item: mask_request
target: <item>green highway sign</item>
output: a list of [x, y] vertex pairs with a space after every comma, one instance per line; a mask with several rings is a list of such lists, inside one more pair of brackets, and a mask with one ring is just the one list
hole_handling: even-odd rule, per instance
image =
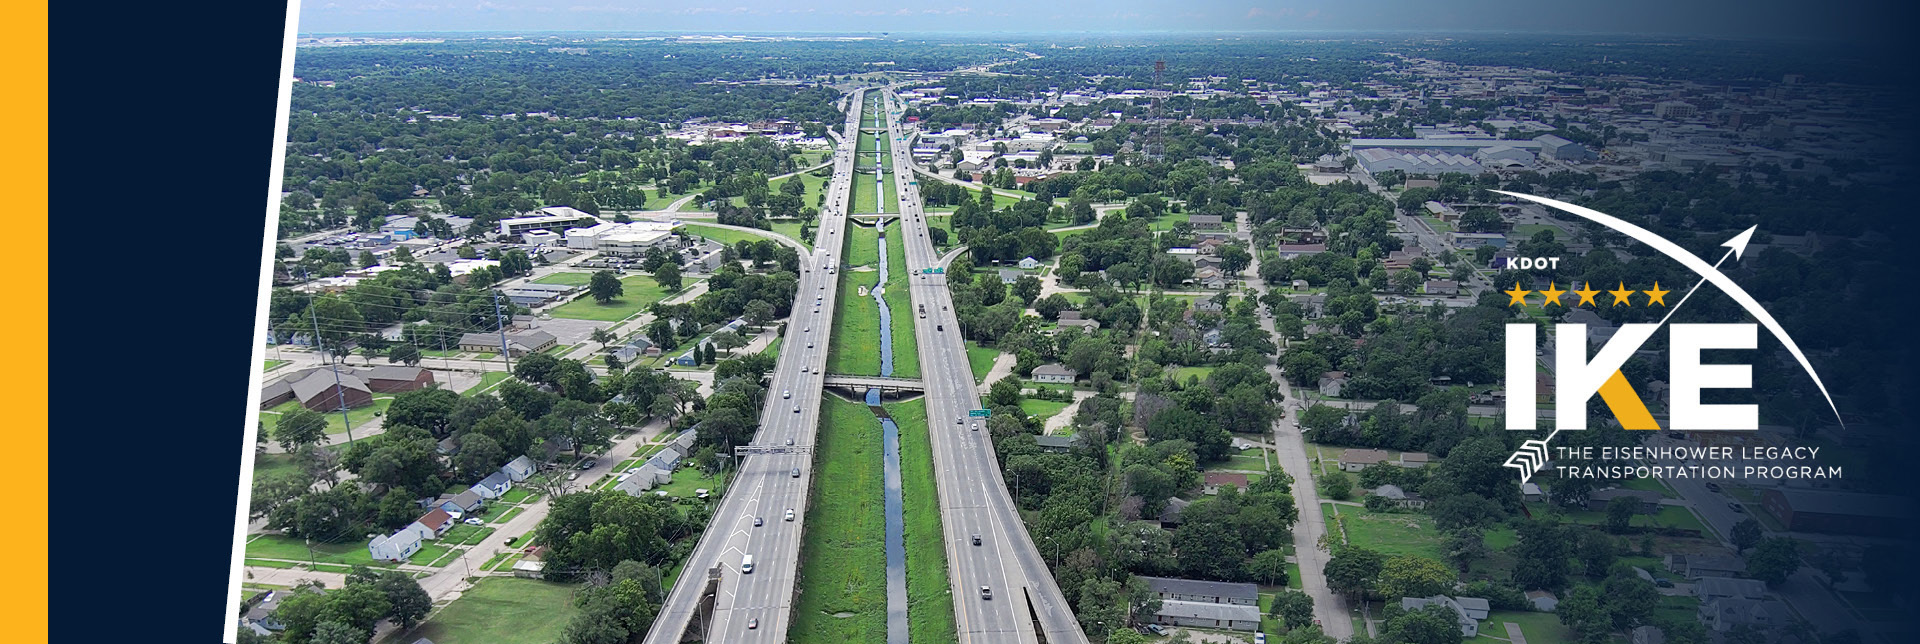
[[986, 409], [969, 410], [969, 417], [985, 418], [989, 417], [990, 410]]

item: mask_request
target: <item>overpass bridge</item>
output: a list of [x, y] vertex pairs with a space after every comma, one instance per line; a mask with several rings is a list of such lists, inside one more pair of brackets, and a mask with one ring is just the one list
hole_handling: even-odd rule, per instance
[[919, 379], [894, 377], [836, 374], [827, 374], [823, 379], [824, 386], [839, 386], [857, 389], [878, 389], [884, 392], [911, 392], [922, 393], [926, 391], [926, 387]]

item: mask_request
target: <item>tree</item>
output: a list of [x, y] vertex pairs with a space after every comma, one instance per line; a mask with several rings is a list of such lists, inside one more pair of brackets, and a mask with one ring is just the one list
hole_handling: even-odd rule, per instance
[[1504, 224], [1497, 211], [1491, 208], [1472, 208], [1459, 219], [1459, 228], [1464, 231], [1474, 233], [1498, 232], [1504, 228]]
[[1285, 589], [1275, 596], [1269, 613], [1280, 620], [1287, 629], [1291, 630], [1305, 627], [1311, 624], [1313, 617], [1313, 600], [1311, 596], [1298, 590]]
[[1232, 245], [1220, 247], [1219, 254], [1223, 272], [1230, 275], [1236, 275], [1248, 267], [1252, 260], [1252, 255], [1246, 249]]
[[1253, 578], [1266, 585], [1287, 585], [1289, 579], [1287, 556], [1283, 550], [1275, 549], [1263, 551], [1257, 554], [1249, 561], [1248, 572]]
[[394, 622], [403, 629], [410, 628], [424, 619], [433, 607], [433, 600], [415, 579], [403, 572], [394, 570], [377, 571], [357, 566], [347, 580], [347, 584], [371, 584], [385, 594], [390, 606], [386, 618]]
[[1802, 565], [1797, 544], [1793, 539], [1786, 537], [1773, 537], [1762, 540], [1748, 558], [1745, 574], [1749, 577], [1764, 581], [1770, 586], [1776, 586], [1782, 583]]
[[1626, 533], [1630, 528], [1631, 520], [1640, 510], [1641, 500], [1631, 497], [1616, 497], [1607, 503], [1605, 522], [1607, 531], [1616, 534]]
[[468, 433], [458, 439], [460, 443], [460, 449], [451, 459], [453, 466], [463, 479], [477, 480], [486, 476], [506, 461], [506, 453], [495, 439], [481, 433]]
[[1735, 524], [1731, 530], [1730, 539], [1739, 551], [1743, 552], [1756, 546], [1761, 542], [1763, 535], [1762, 526], [1754, 518], [1748, 517]]
[[1338, 549], [1327, 562], [1324, 572], [1331, 589], [1356, 597], [1370, 590], [1383, 569], [1386, 558], [1378, 552], [1355, 546], [1346, 546]]
[[1060, 312], [1073, 309], [1073, 303], [1062, 294], [1056, 293], [1033, 302], [1032, 306], [1041, 317], [1050, 322], [1057, 321]]
[[1440, 562], [1420, 556], [1403, 555], [1386, 558], [1376, 584], [1376, 591], [1384, 597], [1426, 597], [1441, 594], [1451, 589], [1456, 581], [1456, 573]]
[[682, 284], [682, 275], [678, 264], [668, 263], [662, 265], [653, 273], [653, 277], [657, 284], [670, 291], [676, 291], [680, 289]]
[[1448, 559], [1454, 563], [1462, 574], [1469, 573], [1473, 562], [1487, 557], [1491, 554], [1484, 542], [1484, 535], [1478, 527], [1464, 527], [1450, 533], [1445, 540], [1444, 545]]
[[398, 363], [416, 367], [422, 360], [422, 355], [419, 349], [411, 344], [399, 344], [388, 350], [388, 362], [393, 363]]
[[1031, 275], [1024, 275], [1015, 280], [1011, 286], [1010, 292], [1015, 297], [1020, 299], [1023, 304], [1030, 305], [1039, 297], [1043, 286], [1039, 279]]
[[624, 288], [621, 282], [612, 271], [602, 270], [594, 273], [590, 279], [589, 286], [589, 291], [592, 297], [600, 304], [606, 304], [624, 294]]
[[395, 396], [387, 411], [383, 424], [388, 428], [405, 425], [424, 429], [436, 437], [444, 437], [451, 433], [454, 410], [464, 397], [450, 390], [436, 387], [401, 393]]
[[730, 357], [734, 349], [745, 346], [749, 342], [738, 333], [731, 331], [720, 331], [709, 336], [709, 342], [720, 349], [727, 351]]
[[303, 407], [297, 407], [281, 416], [275, 426], [273, 433], [275, 438], [286, 452], [295, 452], [301, 445], [317, 444], [326, 440], [326, 420], [319, 414]]
[[310, 636], [305, 640], [309, 644], [365, 644], [371, 636], [369, 632], [339, 621], [327, 620], [318, 623]]
[[1460, 628], [1458, 615], [1453, 609], [1443, 604], [1430, 604], [1418, 610], [1407, 611], [1388, 617], [1384, 624], [1382, 640], [1407, 644], [1459, 644], [1463, 638]]
[[1343, 472], [1334, 471], [1321, 475], [1320, 480], [1320, 486], [1322, 493], [1334, 500], [1345, 500], [1350, 497], [1352, 490], [1352, 480]]

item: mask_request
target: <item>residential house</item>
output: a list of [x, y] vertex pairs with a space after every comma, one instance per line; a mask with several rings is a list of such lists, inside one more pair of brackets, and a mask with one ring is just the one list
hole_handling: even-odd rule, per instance
[[1038, 366], [1032, 371], [1032, 380], [1039, 382], [1072, 384], [1077, 378], [1077, 371], [1059, 364], [1055, 363]]
[[1222, 216], [1218, 215], [1202, 215], [1196, 214], [1189, 216], [1189, 222], [1193, 228], [1210, 230], [1222, 228], [1224, 224]]
[[464, 514], [476, 512], [483, 507], [485, 499], [476, 491], [470, 489], [441, 500], [439, 507], [456, 518], [461, 518]]
[[1099, 321], [1091, 319], [1066, 319], [1063, 314], [1062, 319], [1058, 322], [1058, 326], [1062, 328], [1068, 328], [1085, 329], [1090, 331], [1101, 328]]
[[285, 627], [274, 615], [280, 603], [281, 595], [278, 591], [267, 591], [256, 598], [243, 614], [241, 619], [241, 623], [261, 635], [269, 635], [274, 632], [284, 631]]
[[1694, 595], [1704, 602], [1722, 598], [1732, 598], [1752, 600], [1764, 599], [1767, 590], [1765, 582], [1759, 580], [1725, 577], [1703, 577], [1694, 582], [1692, 590]]
[[1079, 433], [1067, 436], [1047, 435], [1035, 436], [1035, 442], [1043, 451], [1061, 453], [1070, 451], [1084, 440]]
[[1339, 462], [1340, 469], [1347, 472], [1357, 472], [1370, 465], [1392, 462], [1388, 452], [1382, 450], [1357, 448], [1345, 450], [1340, 457]]
[[1258, 586], [1251, 583], [1224, 582], [1144, 576], [1138, 576], [1161, 601], [1177, 601], [1254, 606], [1258, 606]]
[[519, 482], [524, 480], [536, 471], [536, 464], [528, 457], [523, 455], [518, 457], [501, 467], [501, 472], [507, 476], [511, 482]]
[[1308, 255], [1323, 253], [1327, 251], [1327, 246], [1323, 243], [1309, 243], [1305, 244], [1279, 244], [1277, 248], [1280, 259], [1292, 259]]
[[1456, 613], [1462, 635], [1469, 640], [1478, 636], [1478, 622], [1487, 618], [1490, 608], [1487, 600], [1480, 598], [1463, 597], [1457, 598], [1442, 595], [1425, 598], [1402, 597], [1401, 608], [1411, 611], [1422, 609], [1429, 605], [1442, 605], [1451, 609]]
[[379, 561], [404, 562], [413, 554], [421, 548], [422, 543], [418, 533], [410, 530], [402, 530], [388, 536], [376, 536], [370, 540], [368, 547], [372, 559]]
[[1533, 606], [1536, 611], [1552, 613], [1557, 608], [1558, 602], [1557, 596], [1552, 592], [1544, 590], [1536, 590], [1532, 591], [1528, 591], [1524, 594], [1527, 601]]
[[444, 510], [436, 507], [431, 510], [403, 529], [414, 531], [422, 540], [430, 540], [437, 539], [456, 524], [454, 518]]
[[450, 456], [457, 454], [459, 450], [457, 438], [451, 437], [437, 441], [436, 451], [439, 455]]
[[1658, 627], [1649, 625], [1644, 625], [1632, 629], [1629, 633], [1630, 644], [1665, 644], [1665, 638], [1664, 631]]
[[1530, 502], [1536, 502], [1544, 500], [1543, 492], [1539, 485], [1531, 482], [1522, 482], [1520, 485], [1522, 493], [1523, 501]]
[[1399, 460], [1396, 464], [1402, 467], [1413, 468], [1419, 468], [1427, 466], [1430, 461], [1430, 455], [1423, 452], [1404, 452]]
[[1262, 614], [1257, 606], [1171, 600], [1161, 600], [1159, 609], [1152, 618], [1154, 623], [1164, 625], [1250, 631], [1258, 631]]
[[1793, 624], [1792, 614], [1784, 602], [1776, 600], [1756, 600], [1730, 597], [1704, 602], [1699, 606], [1697, 618], [1712, 633], [1723, 633], [1742, 625], [1764, 630], [1784, 627]]
[[1424, 289], [1427, 294], [1432, 295], [1454, 296], [1459, 294], [1459, 287], [1458, 283], [1452, 280], [1430, 280], [1425, 283]]
[[498, 498], [512, 488], [513, 481], [503, 472], [497, 471], [490, 474], [470, 488], [483, 498], [491, 500]]
[[1696, 580], [1708, 577], [1733, 578], [1745, 571], [1746, 561], [1739, 556], [1670, 554], [1665, 556], [1663, 563], [1666, 570], [1689, 580]]
[[1183, 522], [1182, 515], [1191, 502], [1177, 497], [1168, 498], [1165, 506], [1156, 518], [1162, 528], [1168, 530], [1172, 530], [1176, 528]]
[[1026, 270], [1034, 270], [1040, 267], [1043, 263], [1030, 256], [1028, 256], [1019, 261], [1018, 264], [1019, 268]]
[[1246, 490], [1249, 483], [1249, 477], [1244, 474], [1228, 472], [1204, 472], [1203, 477], [1203, 493], [1210, 495], [1217, 494], [1223, 486], [1231, 485], [1240, 490]]
[[1586, 509], [1590, 511], [1603, 511], [1607, 509], [1607, 505], [1615, 498], [1631, 498], [1639, 501], [1636, 512], [1646, 514], [1658, 513], [1661, 496], [1659, 492], [1644, 490], [1634, 490], [1623, 488], [1611, 488], [1597, 491], [1590, 494], [1585, 503]]
[[672, 475], [671, 470], [664, 470], [651, 461], [625, 473], [626, 478], [615, 485], [614, 490], [633, 496], [638, 496], [658, 485], [663, 485], [672, 482]]
[[1388, 484], [1372, 489], [1372, 495], [1388, 500], [1394, 507], [1412, 509], [1420, 509], [1425, 507], [1426, 501], [1416, 493], [1411, 493], [1396, 485]]
[[1318, 380], [1318, 390], [1321, 395], [1328, 397], [1340, 397], [1348, 378], [1347, 372], [1338, 371], [1330, 371], [1322, 374]]

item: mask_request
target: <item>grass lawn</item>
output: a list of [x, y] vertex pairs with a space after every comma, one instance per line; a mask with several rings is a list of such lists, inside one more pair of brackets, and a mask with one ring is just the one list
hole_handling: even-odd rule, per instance
[[713, 493], [717, 494], [723, 486], [724, 480], [719, 477], [708, 475], [696, 468], [683, 468], [673, 473], [673, 481], [667, 484], [655, 487], [652, 491], [665, 491], [669, 496], [683, 498], [695, 498], [697, 489], [706, 489]]
[[740, 230], [728, 229], [710, 225], [688, 224], [679, 229], [689, 234], [699, 236], [731, 246], [743, 240], [751, 240], [758, 241], [771, 239], [778, 234], [773, 231], [748, 232]]
[[513, 507], [508, 509], [493, 519], [491, 523], [497, 523], [504, 524], [516, 516], [524, 511], [524, 508], [517, 507]]
[[587, 286], [590, 282], [592, 273], [584, 272], [557, 272], [533, 280], [533, 283], [575, 286]]
[[[1714, 534], [1687, 508], [1680, 506], [1663, 505], [1657, 514], [1636, 514], [1632, 519], [1630, 525], [1637, 527], [1669, 527], [1702, 531], [1703, 536], [1710, 536]], [[1566, 522], [1587, 525], [1603, 525], [1605, 521], [1605, 511], [1575, 511], [1560, 509], [1562, 517]], [[1534, 504], [1536, 517], [1545, 504]]]
[[623, 295], [602, 305], [589, 295], [583, 295], [552, 310], [553, 317], [613, 322], [622, 320], [637, 314], [646, 307], [670, 295], [669, 291], [661, 287], [649, 275], [632, 275], [622, 279]]
[[[877, 284], [878, 272], [840, 271], [836, 308], [833, 318], [833, 339], [828, 349], [827, 369], [829, 373], [857, 375], [879, 375], [881, 364], [879, 319], [876, 306], [870, 296], [860, 295], [859, 286], [871, 287]], [[850, 228], [844, 256], [850, 265], [878, 264], [878, 233], [870, 228], [854, 226]]]
[[302, 469], [291, 454], [281, 453], [257, 453], [255, 457], [255, 464], [253, 470], [253, 477], [256, 482], [272, 476], [288, 473], [300, 473]]
[[1177, 224], [1190, 222], [1190, 214], [1186, 213], [1170, 213], [1159, 216], [1150, 222], [1150, 230], [1157, 232], [1170, 230]]
[[491, 577], [481, 579], [454, 601], [398, 641], [409, 641], [424, 638], [440, 644], [545, 644], [559, 639], [567, 623], [577, 611], [572, 602], [572, 595], [579, 586], [528, 579]]
[[526, 488], [515, 488], [510, 490], [501, 496], [501, 501], [507, 503], [520, 504], [537, 497], [537, 493]]
[[448, 556], [453, 551], [449, 546], [438, 543], [428, 543], [424, 545], [409, 558], [409, 563], [439, 567], [444, 567], [458, 559], [458, 553]]
[[899, 427], [904, 526], [909, 604], [909, 636], [914, 642], [950, 644], [957, 640], [944, 547], [944, 535], [939, 509], [924, 399], [883, 405]]
[[249, 566], [267, 567], [274, 568], [289, 569], [301, 565], [297, 563], [271, 560], [251, 559], [244, 559], [244, 565]]
[[[1445, 562], [1440, 542], [1442, 538], [1429, 516], [1423, 514], [1407, 513], [1376, 513], [1354, 506], [1340, 506], [1338, 515], [1345, 523], [1348, 542], [1390, 555], [1415, 555]], [[1329, 532], [1337, 534], [1338, 530], [1331, 512], [1325, 512]]]
[[272, 370], [290, 363], [290, 361], [282, 360], [270, 360], [264, 360], [263, 371], [270, 371]]
[[773, 232], [782, 236], [790, 238], [808, 248], [812, 249], [812, 240], [806, 237], [802, 237], [800, 232], [801, 228], [801, 224], [797, 222], [783, 221], [772, 223]]
[[1455, 228], [1452, 224], [1442, 221], [1437, 218], [1428, 216], [1424, 216], [1420, 218], [1434, 231], [1441, 234], [1454, 232]]
[[1560, 623], [1558, 617], [1554, 613], [1518, 611], [1490, 611], [1488, 618], [1481, 622], [1481, 632], [1505, 638], [1504, 622], [1512, 622], [1518, 625], [1528, 644], [1560, 644], [1573, 642], [1577, 639], [1572, 631]]
[[949, 247], [956, 242], [957, 237], [952, 229], [951, 216], [938, 216], [929, 214], [925, 216], [926, 222], [929, 229], [939, 228], [947, 231], [947, 244], [938, 245], [943, 250]]
[[991, 370], [994, 362], [1002, 352], [995, 348], [978, 346], [975, 341], [965, 341], [967, 356], [975, 383], [983, 382], [985, 377]]
[[473, 396], [483, 395], [492, 391], [511, 377], [510, 373], [502, 371], [483, 372], [480, 382], [464, 391], [462, 395]]
[[[322, 414], [327, 423], [326, 434], [346, 433], [349, 421], [356, 427], [381, 414], [392, 404], [393, 396], [384, 394], [375, 396], [372, 405], [348, 410], [344, 419], [342, 413], [335, 411]], [[273, 407], [262, 411], [259, 417], [264, 432], [270, 438], [280, 415], [299, 408], [300, 404], [299, 400], [290, 400]]]
[[492, 527], [460, 524], [449, 529], [438, 541], [445, 544], [460, 545], [476, 544], [493, 534], [496, 529]]
[[1042, 422], [1064, 410], [1071, 403], [1029, 399], [1022, 399], [1019, 405], [1023, 413]]
[[910, 295], [910, 277], [904, 250], [903, 227], [895, 225], [886, 239], [886, 249], [889, 267], [889, 277], [883, 297], [891, 313], [890, 322], [892, 341], [893, 376], [915, 379], [921, 375], [917, 339], [914, 328], [916, 316], [913, 312]]
[[1565, 230], [1557, 226], [1545, 224], [1524, 224], [1515, 226], [1509, 235], [1509, 239], [1520, 240], [1527, 240], [1539, 232], [1551, 230], [1554, 234], [1556, 241], [1564, 242], [1571, 239], [1571, 235]]
[[826, 395], [822, 400], [822, 412], [814, 459], [813, 504], [806, 519], [815, 525], [804, 534], [799, 575], [802, 582], [789, 639], [802, 642], [884, 642], [886, 629], [883, 473], [879, 422], [862, 405]]
[[[386, 566], [385, 562], [377, 563], [372, 559], [365, 542], [358, 538], [359, 532], [355, 531], [352, 539], [338, 543], [315, 542], [311, 543], [311, 556], [306, 542], [301, 539], [276, 535], [261, 535], [252, 539], [246, 544], [245, 553], [247, 557], [353, 565]], [[414, 559], [423, 564], [426, 559], [419, 559], [417, 552]]]
[[1183, 386], [1188, 382], [1191, 377], [1197, 376], [1201, 383], [1205, 383], [1215, 367], [1209, 366], [1198, 366], [1196, 367], [1180, 367], [1174, 370], [1172, 376], [1175, 381]]

